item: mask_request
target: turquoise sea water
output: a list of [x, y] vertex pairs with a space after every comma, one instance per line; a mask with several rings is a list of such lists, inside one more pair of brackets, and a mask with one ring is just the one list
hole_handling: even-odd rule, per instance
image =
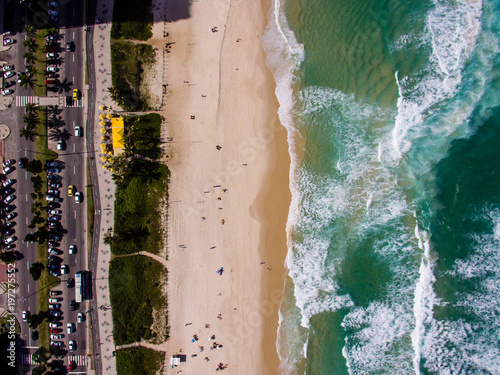
[[277, 84], [281, 123], [288, 128], [292, 160], [291, 187], [293, 196], [288, 224], [289, 250], [287, 261], [289, 276], [285, 288], [277, 345], [285, 374], [500, 374], [500, 0], [441, 1], [365, 0], [275, 0], [264, 44]]

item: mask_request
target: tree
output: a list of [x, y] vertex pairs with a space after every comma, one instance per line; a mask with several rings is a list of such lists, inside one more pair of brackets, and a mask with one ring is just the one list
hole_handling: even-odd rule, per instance
[[24, 26], [24, 30], [25, 32], [27, 37], [31, 39], [34, 38], [36, 29], [32, 26], [30, 25], [26, 25]]
[[32, 276], [35, 281], [39, 279], [41, 275], [42, 272], [45, 268], [44, 264], [43, 264], [39, 262], [36, 262], [32, 264], [29, 270], [30, 275]]
[[16, 261], [16, 255], [11, 251], [2, 251], [4, 252], [0, 252], [0, 261], [1, 261], [7, 264], [12, 263]]
[[35, 52], [38, 45], [37, 44], [35, 39], [31, 38], [27, 38], [23, 40], [23, 45], [27, 47], [29, 51]]
[[28, 324], [30, 328], [35, 329], [38, 327], [38, 321], [37, 323], [38, 318], [37, 314], [31, 314], [27, 319]]
[[33, 370], [31, 372], [32, 375], [42, 375], [46, 372], [47, 368], [43, 365], [33, 368]]
[[27, 242], [35, 242], [37, 241], [37, 237], [36, 235], [32, 233], [29, 233], [25, 236], [24, 241]]
[[104, 235], [103, 243], [107, 245], [112, 245], [114, 240], [114, 236], [109, 232], [105, 232]]
[[19, 82], [20, 80], [20, 84], [24, 89], [33, 88], [34, 88], [34, 77], [32, 74], [31, 76], [25, 73], [21, 73], [18, 78]]
[[33, 361], [36, 363], [42, 364], [46, 364], [51, 357], [51, 355], [48, 350], [44, 347], [42, 346], [35, 351], [32, 356]]
[[33, 141], [35, 140], [36, 134], [34, 128], [31, 128], [27, 126], [24, 126], [26, 127], [20, 129], [19, 132], [20, 132], [20, 136], [23, 137], [28, 140]]
[[[33, 159], [27, 163], [26, 168], [27, 171], [33, 174], [37, 174], [42, 172], [43, 165], [41, 161], [37, 159]], [[40, 188], [42, 182], [40, 176], [35, 176], [39, 178], [37, 180], [37, 184], [39, 179]], [[35, 186], [35, 177], [32, 177], [31, 180], [32, 181], [34, 186]], [[39, 189], [34, 189], [37, 190]]]
[[38, 108], [38, 106], [36, 104], [32, 103], [27, 103], [25, 106], [26, 113], [35, 114], [37, 112]]
[[27, 51], [23, 53], [23, 57], [24, 57], [27, 63], [30, 63], [34, 64], [36, 60], [34, 54], [32, 52], [28, 51]]

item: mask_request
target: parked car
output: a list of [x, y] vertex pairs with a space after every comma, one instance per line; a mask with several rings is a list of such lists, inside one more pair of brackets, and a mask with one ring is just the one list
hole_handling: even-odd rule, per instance
[[57, 80], [51, 79], [47, 79], [46, 82], [47, 86], [49, 84], [57, 84]]
[[75, 370], [77, 367], [77, 365], [75, 361], [70, 361], [68, 365], [68, 370]]
[[12, 236], [14, 237], [9, 237], [4, 240], [4, 244], [6, 245], [10, 244], [14, 242], [18, 239], [16, 236]]
[[15, 200], [16, 196], [15, 195], [11, 195], [7, 197], [3, 200], [4, 204], [8, 204]]
[[4, 78], [7, 79], [14, 76], [15, 75], [17, 74], [13, 71], [9, 71], [5, 73], [4, 74]]
[[8, 205], [4, 207], [4, 211], [5, 213], [9, 213], [14, 210], [15, 210], [16, 206], [14, 205]]
[[59, 176], [57, 175], [49, 175], [47, 176], [48, 180], [55, 181], [59, 179]]
[[10, 38], [4, 38], [3, 40], [3, 44], [4, 46], [13, 44], [15, 41], [14, 39]]
[[51, 66], [50, 66], [46, 68], [46, 71], [49, 72], [54, 72], [54, 73], [59, 71], [59, 68]]
[[49, 195], [56, 196], [60, 195], [60, 191], [57, 189], [48, 189], [47, 192]]
[[49, 233], [49, 239], [51, 239], [56, 241], [60, 241], [61, 239], [62, 238], [58, 235], [54, 233]]
[[57, 168], [48, 168], [47, 171], [47, 173], [53, 174], [56, 173], [60, 173], [60, 170]]
[[13, 213], [8, 213], [10, 214], [6, 215], [6, 218], [5, 216], [6, 220], [10, 220], [9, 221], [13, 219], [17, 216], [17, 213], [15, 212], [11, 212]]
[[50, 255], [48, 258], [50, 262], [53, 262], [62, 263], [62, 259], [59, 257], [54, 255]]
[[61, 250], [53, 248], [49, 248], [48, 251], [49, 254], [52, 255], [61, 255], [63, 252]]
[[4, 235], [6, 236], [10, 236], [14, 234], [15, 232], [15, 230], [13, 229], [8, 229], [4, 231]]
[[59, 311], [51, 310], [50, 312], [50, 316], [56, 317], [60, 317], [61, 316], [61, 312]]
[[65, 142], [61, 140], [57, 142], [56, 146], [57, 150], [65, 150], [66, 146]]
[[62, 335], [51, 334], [50, 338], [52, 339], [50, 340], [58, 340], [62, 339]]
[[46, 41], [48, 42], [52, 42], [57, 41], [58, 37], [55, 35], [50, 35], [46, 36]]
[[53, 334], [57, 334], [62, 332], [62, 329], [56, 328], [52, 328], [54, 329], [50, 329], [50, 333]]
[[68, 274], [69, 272], [69, 266], [67, 265], [61, 265], [60, 270], [62, 275], [63, 274]]
[[56, 216], [52, 216], [48, 217], [48, 221], [60, 221], [61, 217], [57, 215]]
[[73, 278], [69, 278], [67, 281], [67, 287], [70, 288], [74, 287], [74, 280]]
[[59, 310], [61, 308], [61, 304], [59, 303], [55, 303], [57, 304], [49, 304], [49, 309], [54, 310]]
[[50, 8], [56, 8], [58, 7], [58, 3], [55, 1], [50, 1], [52, 2], [48, 2], [47, 6]]
[[10, 95], [14, 93], [14, 90], [12, 89], [7, 89], [2, 91], [2, 95], [5, 96]]
[[58, 322], [50, 322], [49, 325], [50, 328], [54, 328], [61, 327], [62, 325], [62, 323]]
[[61, 347], [63, 343], [60, 341], [51, 341], [50, 345], [53, 346], [57, 347]]
[[32, 331], [31, 335], [31, 339], [34, 341], [38, 340], [39, 335], [38, 332], [39, 331]]
[[75, 311], [77, 308], [77, 304], [75, 300], [72, 300], [70, 303], [70, 309], [71, 311]]
[[48, 45], [50, 46], [46, 46], [46, 52], [57, 53], [57, 50], [56, 45]]
[[47, 52], [46, 54], [46, 58], [50, 59], [54, 59], [58, 56], [57, 55], [55, 52]]
[[3, 173], [6, 175], [14, 171], [15, 169], [15, 167], [13, 166], [10, 166], [3, 168]]
[[49, 298], [49, 303], [52, 303], [50, 304], [60, 302], [62, 301], [62, 298], [60, 297], [57, 297], [53, 298]]
[[13, 179], [10, 179], [3, 182], [3, 187], [6, 188], [12, 185], [17, 181]]
[[58, 167], [58, 162], [56, 161], [47, 161], [46, 166], [50, 168], [51, 167]]
[[63, 186], [62, 185], [62, 184], [58, 182], [49, 182], [48, 185], [49, 188], [57, 189]]
[[14, 159], [9, 159], [3, 162], [3, 167], [7, 167], [12, 165], [15, 164], [16, 160]]
[[51, 215], [59, 215], [63, 212], [60, 210], [50, 210], [47, 212]]
[[4, 89], [6, 89], [10, 87], [15, 85], [17, 83], [14, 81], [8, 81], [4, 83], [2, 87]]
[[48, 15], [54, 16], [58, 16], [58, 12], [57, 11], [52, 9], [48, 9]]

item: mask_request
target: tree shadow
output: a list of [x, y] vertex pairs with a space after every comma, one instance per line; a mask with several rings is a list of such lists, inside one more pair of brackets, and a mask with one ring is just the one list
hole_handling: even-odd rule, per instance
[[50, 131], [49, 135], [49, 139], [53, 141], [65, 141], [69, 140], [71, 136], [72, 136], [70, 132], [66, 129], [55, 128]]

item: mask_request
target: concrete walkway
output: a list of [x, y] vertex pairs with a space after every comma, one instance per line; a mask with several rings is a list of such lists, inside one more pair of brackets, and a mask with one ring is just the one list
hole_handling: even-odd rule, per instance
[[104, 235], [113, 225], [114, 213], [115, 185], [111, 177], [111, 172], [103, 169], [100, 160], [100, 145], [101, 137], [98, 117], [101, 113], [99, 107], [104, 105], [108, 107], [114, 105], [106, 90], [111, 84], [111, 68], [110, 35], [112, 16], [113, 0], [97, 0], [95, 17], [103, 21], [97, 25], [92, 26], [93, 42], [88, 48], [93, 48], [93, 61], [88, 61], [89, 76], [88, 107], [87, 115], [90, 122], [87, 131], [92, 130], [94, 154], [90, 161], [90, 169], [94, 202], [95, 216], [94, 235], [92, 250], [91, 268], [95, 282], [94, 295], [90, 305], [90, 310], [92, 310], [93, 334], [92, 340], [94, 349], [95, 367], [93, 373], [111, 375], [116, 374], [116, 357], [114, 356], [115, 348], [113, 336], [113, 327], [108, 279], [111, 254], [109, 245], [104, 245]]

